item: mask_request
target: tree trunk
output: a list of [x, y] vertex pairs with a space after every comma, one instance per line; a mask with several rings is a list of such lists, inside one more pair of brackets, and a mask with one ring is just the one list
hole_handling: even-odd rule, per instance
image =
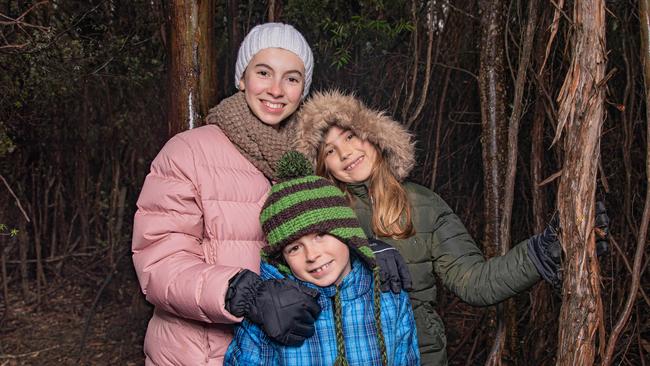
[[[551, 302], [552, 294], [548, 285], [542, 281], [533, 288], [531, 296], [531, 314], [528, 327], [529, 331], [526, 337], [526, 351], [533, 365], [541, 365], [545, 364], [544, 360], [549, 358], [548, 345], [552, 335], [551, 331], [553, 322], [553, 310]], [[547, 217], [546, 192], [545, 186], [538, 185], [544, 180], [544, 146], [543, 139], [544, 135], [545, 109], [543, 97], [538, 95], [535, 101], [535, 107], [531, 136], [531, 148], [530, 171], [532, 184], [531, 193], [533, 210], [534, 232], [539, 233], [545, 228]]]
[[[481, 136], [484, 180], [485, 232], [483, 247], [488, 257], [492, 257], [506, 252], [509, 247], [508, 243], [502, 243], [499, 227], [502, 219], [502, 207], [504, 196], [504, 191], [508, 136], [507, 121], [505, 112], [506, 98], [506, 92], [504, 76], [504, 35], [505, 3], [501, 0], [479, 1], [481, 12], [481, 42], [479, 80], [479, 88], [481, 104], [482, 132]], [[509, 301], [497, 306], [496, 323], [496, 332], [493, 345], [485, 365], [501, 365], [504, 357], [508, 358], [508, 350], [506, 346], [506, 324], [510, 322], [505, 317], [514, 317], [516, 312], [512, 310], [513, 304]], [[494, 313], [489, 321], [491, 328], [495, 326]]]
[[234, 77], [234, 67], [237, 58], [239, 47], [243, 39], [239, 29], [239, 25], [241, 21], [239, 14], [239, 0], [227, 0], [228, 28], [228, 50], [224, 50], [222, 51], [224, 55], [228, 55], [221, 64], [224, 71], [222, 78], [228, 82], [224, 82], [222, 87], [224, 95], [228, 95], [233, 87]]
[[200, 126], [209, 109], [216, 103], [217, 88], [214, 81], [216, 73], [216, 53], [214, 31], [214, 22], [216, 11], [215, 0], [175, 0], [168, 6], [169, 34], [170, 44], [168, 57], [170, 64], [168, 73], [169, 87], [169, 98], [168, 131], [170, 136], [188, 129]]
[[595, 250], [594, 227], [594, 201], [600, 149], [599, 143], [604, 114], [605, 28], [605, 9], [603, 0], [585, 1], [574, 1], [572, 45], [573, 54], [570, 66], [558, 98], [559, 103], [557, 140], [566, 124], [566, 135], [564, 141], [565, 156], [558, 194], [558, 204], [560, 212], [561, 240], [565, 254], [563, 269], [564, 278], [562, 294], [563, 300], [559, 318], [558, 365], [593, 365], [595, 358], [595, 333], [600, 329], [600, 348], [602, 353], [604, 342], [602, 300], [600, 296], [600, 270]]
[[[536, 92], [531, 132], [531, 155], [530, 162], [531, 190], [533, 221], [533, 232], [538, 233], [544, 231], [548, 218], [547, 195], [546, 186], [540, 185], [547, 175], [544, 166], [544, 132], [548, 105], [541, 89], [548, 89], [549, 79], [548, 73], [542, 66], [545, 56], [545, 49], [549, 38], [547, 34], [550, 26], [551, 15], [548, 6], [543, 8], [539, 17], [540, 23], [538, 27], [538, 40], [536, 44], [534, 69], [537, 73], [537, 82], [542, 85], [536, 88]], [[534, 286], [531, 292], [530, 317], [525, 338], [525, 348], [523, 352], [527, 354], [532, 365], [549, 365], [553, 359], [551, 351], [557, 330], [556, 325], [557, 314], [552, 301], [553, 295], [548, 284], [543, 281]]]

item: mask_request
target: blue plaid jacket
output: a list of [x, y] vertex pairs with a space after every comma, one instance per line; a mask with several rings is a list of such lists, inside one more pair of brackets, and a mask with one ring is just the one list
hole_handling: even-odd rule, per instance
[[[227, 351], [224, 361], [224, 365], [282, 365], [317, 366], [333, 365], [337, 354], [333, 305], [336, 286], [322, 288], [298, 280], [292, 276], [287, 277], [300, 283], [319, 290], [321, 294], [319, 301], [322, 311], [315, 324], [315, 335], [307, 340], [300, 346], [285, 346], [269, 339], [259, 326], [245, 320], [237, 326], [234, 338]], [[381, 357], [378, 343], [373, 301], [373, 275], [359, 260], [353, 260], [352, 271], [343, 280], [340, 287], [346, 355], [350, 366], [357, 366], [381, 365]], [[416, 329], [411, 305], [407, 293], [394, 294], [391, 292], [381, 293], [381, 317], [387, 352], [389, 365], [399, 366], [420, 364]], [[265, 279], [287, 278], [275, 266], [262, 262], [260, 276]]]

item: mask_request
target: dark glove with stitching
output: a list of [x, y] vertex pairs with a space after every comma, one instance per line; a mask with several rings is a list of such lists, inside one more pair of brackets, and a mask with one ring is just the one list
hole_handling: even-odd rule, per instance
[[375, 256], [376, 262], [380, 268], [381, 291], [386, 292], [390, 290], [397, 295], [403, 289], [407, 291], [412, 290], [412, 280], [407, 265], [398, 250], [386, 243], [376, 239], [369, 239], [369, 245]]
[[532, 236], [528, 241], [528, 255], [542, 278], [546, 281], [551, 284], [554, 289], [560, 289], [562, 284], [561, 275], [561, 260], [562, 250], [558, 236], [559, 232], [559, 216], [556, 210], [549, 223], [542, 233]]
[[[530, 238], [528, 244], [528, 251], [529, 257], [538, 271], [541, 277], [549, 283], [557, 290], [561, 288], [562, 282], [561, 266], [562, 250], [559, 235], [560, 230], [558, 213], [556, 210], [549, 224], [543, 232]], [[595, 209], [596, 249], [596, 253], [598, 258], [608, 253], [609, 221], [605, 205], [602, 201], [597, 201]]]
[[319, 292], [290, 280], [280, 279], [262, 281], [258, 275], [248, 270], [243, 270], [230, 280], [226, 298], [226, 310], [236, 316], [242, 316], [254, 323], [259, 325], [270, 338], [285, 345], [298, 345], [314, 334], [314, 323], [320, 314], [321, 308], [317, 301]]

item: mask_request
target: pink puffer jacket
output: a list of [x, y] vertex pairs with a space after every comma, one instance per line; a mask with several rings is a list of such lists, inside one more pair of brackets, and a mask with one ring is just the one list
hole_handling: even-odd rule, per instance
[[223, 357], [232, 337], [232, 324], [242, 320], [226, 312], [224, 302], [228, 281], [244, 267], [259, 273], [259, 251], [263, 244], [263, 235], [257, 218], [270, 187], [267, 179], [234, 146], [216, 125], [208, 125], [175, 135], [163, 148], [153, 162], [137, 203], [138, 209], [135, 215], [132, 246], [134, 263], [142, 291], [149, 302], [155, 305], [154, 314], [148, 325], [144, 347], [147, 365], [222, 365]]

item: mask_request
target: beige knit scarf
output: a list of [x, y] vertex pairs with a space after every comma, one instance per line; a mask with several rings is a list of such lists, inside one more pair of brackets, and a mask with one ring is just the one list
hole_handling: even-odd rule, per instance
[[206, 119], [208, 124], [216, 124], [244, 156], [269, 179], [275, 180], [275, 170], [276, 164], [287, 150], [293, 146], [295, 133], [295, 114], [282, 123], [281, 128], [277, 130], [259, 120], [251, 111], [246, 102], [244, 92], [239, 92], [234, 95], [225, 99], [215, 107], [210, 110]]

